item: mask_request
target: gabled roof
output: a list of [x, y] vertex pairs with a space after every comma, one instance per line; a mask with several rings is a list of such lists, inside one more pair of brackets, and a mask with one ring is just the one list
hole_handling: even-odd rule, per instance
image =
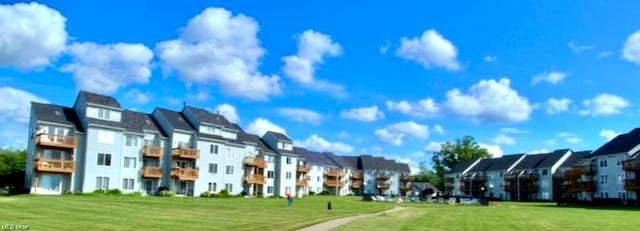
[[472, 165], [478, 159], [472, 159], [474, 160], [465, 161], [457, 164], [450, 168], [447, 174], [460, 173], [464, 172], [464, 171]]
[[268, 146], [260, 137], [254, 134], [247, 133], [243, 132], [239, 132], [237, 135], [238, 137], [238, 141], [247, 144], [256, 145], [258, 149], [259, 149], [263, 152], [269, 153], [271, 154], [275, 154], [275, 151]]
[[586, 151], [572, 152], [570, 156], [564, 161], [560, 167], [564, 168], [568, 168], [573, 166], [575, 165], [581, 160], [585, 158], [591, 154], [591, 151], [589, 150]]
[[357, 156], [342, 156], [343, 159], [348, 163], [351, 168], [356, 169], [362, 169], [362, 167], [359, 160], [360, 158]]
[[36, 102], [31, 102], [31, 107], [35, 114], [37, 120], [42, 121], [72, 126], [79, 131], [83, 131], [83, 127], [82, 127], [75, 111], [71, 108], [66, 107], [57, 105], [49, 104], [44, 104]]
[[294, 153], [304, 158], [307, 163], [313, 165], [317, 165], [327, 167], [340, 167], [326, 155], [323, 153], [308, 150], [304, 148], [298, 147], [294, 147]]
[[566, 153], [570, 151], [570, 149], [559, 149], [561, 150], [556, 150], [553, 152], [547, 155], [545, 159], [539, 164], [537, 168], [550, 168], [560, 160]]
[[232, 123], [229, 121], [222, 115], [215, 113], [213, 113], [205, 109], [195, 107], [191, 106], [187, 106], [183, 109], [185, 110], [189, 110], [196, 118], [198, 120], [201, 122], [212, 124], [229, 129], [237, 130], [241, 131], [241, 128], [236, 124]]
[[327, 156], [327, 158], [328, 158], [334, 162], [338, 167], [343, 168], [351, 168], [351, 165], [345, 160], [344, 160], [342, 156], [339, 156], [334, 154], [330, 152], [324, 152], [323, 154]]
[[515, 164], [515, 162], [519, 160], [524, 154], [512, 154], [508, 155], [505, 155], [499, 158], [495, 158], [495, 162], [491, 166], [486, 169], [486, 171], [505, 171], [507, 170]]
[[406, 163], [396, 163], [396, 171], [403, 172], [411, 173], [411, 170], [408, 164]]
[[389, 160], [387, 160], [382, 157], [376, 157], [369, 155], [360, 155], [362, 167], [363, 170], [391, 170], [396, 171], [397, 167], [395, 163], [395, 161]]
[[166, 118], [170, 126], [174, 129], [178, 129], [182, 130], [195, 132], [195, 128], [193, 128], [193, 127], [182, 114], [183, 113], [179, 112], [168, 109], [157, 107], [156, 110]]
[[636, 128], [631, 131], [625, 134], [621, 134], [617, 136], [593, 152], [589, 157], [589, 158], [597, 156], [604, 155], [620, 153], [628, 152], [636, 146], [640, 144], [640, 128]]
[[284, 134], [277, 132], [271, 131], [269, 131], [265, 134], [270, 134], [275, 137], [275, 138], [279, 140], [284, 141], [292, 142], [292, 141], [289, 137]]
[[500, 158], [485, 158], [487, 159], [482, 159], [467, 172], [483, 172], [488, 171], [487, 169], [492, 165], [493, 165], [495, 160]]
[[525, 155], [525, 157], [512, 169], [515, 170], [521, 170], [536, 169], [545, 159], [550, 154], [536, 154], [534, 155]]
[[142, 133], [146, 130], [159, 132], [161, 136], [167, 136], [162, 130], [153, 117], [149, 114], [133, 111], [125, 110], [122, 115], [122, 127], [126, 129], [127, 131], [137, 133]]
[[79, 95], [84, 98], [87, 103], [112, 107], [119, 108], [121, 108], [121, 106], [117, 100], [114, 97], [85, 91], [80, 91]]

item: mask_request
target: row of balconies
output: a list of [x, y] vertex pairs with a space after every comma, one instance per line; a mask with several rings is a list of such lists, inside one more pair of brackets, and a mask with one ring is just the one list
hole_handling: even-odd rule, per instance
[[564, 191], [567, 192], [571, 193], [576, 192], [592, 192], [596, 191], [597, 187], [597, 182], [593, 181], [582, 181], [580, 182], [573, 182], [569, 183], [564, 186]]
[[326, 176], [331, 177], [343, 177], [345, 176], [345, 172], [342, 171], [337, 169], [326, 169], [324, 173]]
[[[539, 188], [537, 184], [522, 184], [524, 185], [520, 185], [519, 191], [523, 193], [527, 193], [536, 192], [540, 189]], [[505, 184], [504, 186], [504, 190], [507, 192], [518, 192], [518, 188], [516, 184]]]
[[244, 165], [249, 167], [264, 168], [268, 167], [267, 166], [267, 164], [263, 157], [245, 157], [243, 161]]
[[596, 170], [594, 165], [590, 164], [588, 165], [578, 165], [573, 167], [569, 170], [564, 172], [564, 179], [567, 180], [575, 179], [580, 177], [581, 176], [591, 176], [595, 174]]
[[640, 171], [640, 159], [631, 159], [633, 160], [629, 160], [623, 161], [623, 170], [628, 171]]
[[467, 182], [471, 181], [478, 182], [482, 182], [487, 180], [487, 176], [485, 175], [476, 175], [474, 176], [465, 176], [461, 178], [461, 182]]
[[523, 181], [535, 181], [539, 179], [538, 174], [532, 173], [528, 174], [523, 174], [518, 176], [514, 174], [507, 175], [504, 177], [505, 181], [518, 181], [516, 180]]

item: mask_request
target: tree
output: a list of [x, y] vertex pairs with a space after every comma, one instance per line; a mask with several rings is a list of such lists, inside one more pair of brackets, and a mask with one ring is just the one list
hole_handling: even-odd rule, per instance
[[415, 181], [418, 182], [428, 182], [435, 186], [439, 183], [436, 172], [431, 169], [427, 167], [427, 162], [423, 161], [421, 162], [420, 163], [420, 170], [416, 177]]
[[441, 151], [435, 152], [432, 159], [435, 172], [438, 183], [433, 185], [439, 188], [444, 188], [444, 180], [446, 172], [454, 166], [460, 163], [484, 157], [490, 157], [491, 154], [484, 148], [483, 148], [475, 141], [473, 137], [467, 135], [461, 138], [456, 139], [456, 143], [447, 142], [441, 145]]
[[26, 162], [26, 151], [24, 150], [13, 151], [7, 150], [0, 150], [0, 188], [8, 187], [11, 189], [19, 189], [24, 187], [24, 178]]

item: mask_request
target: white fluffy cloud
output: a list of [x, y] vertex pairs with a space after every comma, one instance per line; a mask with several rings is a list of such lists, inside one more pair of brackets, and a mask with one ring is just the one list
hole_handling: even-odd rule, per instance
[[0, 49], [0, 66], [16, 67], [20, 69], [25, 69], [42, 67], [50, 64], [65, 48], [68, 36], [66, 30], [66, 18], [57, 11], [44, 5], [32, 2], [28, 4], [24, 3], [18, 3], [10, 5], [0, 5]]
[[564, 139], [564, 141], [568, 143], [573, 144], [581, 143], [582, 141], [582, 140], [577, 134], [566, 132], [560, 132], [562, 133], [558, 133], [557, 136], [563, 139]]
[[372, 107], [351, 108], [353, 109], [343, 110], [341, 113], [341, 117], [365, 122], [373, 122], [384, 118], [384, 114], [380, 109], [379, 111], [378, 106], [370, 106]]
[[580, 53], [580, 52], [593, 49], [593, 47], [592, 46], [584, 45], [577, 45], [574, 43], [569, 41], [568, 46], [572, 51], [576, 53]]
[[441, 125], [437, 124], [433, 126], [433, 131], [436, 133], [441, 135], [445, 133], [445, 130]]
[[148, 93], [143, 92], [137, 89], [131, 89], [125, 94], [125, 98], [130, 101], [132, 101], [137, 104], [147, 104], [151, 99], [150, 94]]
[[280, 108], [278, 111], [279, 114], [283, 116], [288, 118], [290, 120], [296, 122], [308, 123], [313, 125], [317, 125], [321, 123], [322, 121], [322, 116], [318, 113], [310, 110], [297, 108]]
[[500, 146], [501, 145], [493, 144], [489, 144], [479, 143], [477, 144], [483, 148], [487, 149], [487, 150], [491, 155], [491, 156], [495, 158], [503, 156], [503, 151]]
[[546, 113], [551, 114], [568, 111], [571, 100], [567, 98], [562, 98], [558, 99], [554, 98], [550, 98], [544, 103], [546, 107]]
[[536, 84], [544, 81], [549, 83], [553, 85], [557, 84], [563, 80], [569, 75], [566, 73], [555, 71], [550, 71], [552, 72], [547, 72], [538, 74], [533, 77], [532, 84]]
[[621, 134], [621, 133], [611, 130], [607, 129], [603, 129], [599, 132], [599, 136], [605, 138], [606, 141], [610, 141], [611, 140], [617, 136]]
[[430, 141], [424, 148], [425, 150], [429, 152], [439, 152], [441, 150], [443, 142], [438, 142]]
[[30, 106], [32, 101], [37, 102], [44, 103], [48, 103], [48, 101], [31, 93], [22, 90], [9, 87], [0, 87], [0, 95], [3, 97], [0, 97], [0, 121], [12, 122], [16, 122], [22, 124], [28, 124], [30, 117]]
[[493, 140], [494, 143], [499, 144], [508, 145], [512, 145], [516, 143], [514, 138], [511, 137], [507, 135], [503, 134], [498, 134]]
[[384, 128], [375, 130], [374, 134], [379, 141], [389, 144], [398, 146], [402, 145], [404, 136], [409, 136], [420, 139], [427, 139], [429, 135], [429, 131], [427, 126], [411, 121], [401, 122], [389, 125]]
[[325, 57], [336, 57], [342, 55], [342, 48], [339, 43], [332, 41], [331, 36], [311, 30], [308, 30], [297, 36], [297, 46], [298, 50], [296, 55], [287, 56], [282, 58], [285, 64], [282, 69], [286, 75], [297, 83], [305, 87], [315, 90], [326, 91], [336, 96], [344, 96], [345, 94], [343, 86], [328, 82], [328, 81], [316, 79], [314, 75], [317, 70], [319, 65], [322, 64]]
[[518, 92], [510, 87], [510, 80], [506, 78], [498, 80], [482, 80], [470, 87], [467, 93], [463, 93], [458, 89], [451, 90], [446, 93], [447, 99], [444, 105], [451, 114], [462, 116], [471, 117], [477, 120], [485, 122], [518, 122], [528, 120], [533, 107], [525, 97], [519, 95]]
[[255, 134], [259, 136], [263, 136], [266, 132], [271, 131], [286, 134], [286, 130], [283, 128], [279, 126], [264, 118], [257, 118], [248, 125], [246, 130], [248, 133]]
[[628, 107], [630, 103], [625, 99], [619, 96], [611, 94], [604, 93], [598, 95], [592, 99], [588, 99], [583, 101], [584, 109], [580, 110], [579, 114], [583, 115], [602, 116], [606, 116], [611, 115], [620, 114], [624, 108]]
[[414, 103], [411, 103], [405, 100], [397, 101], [386, 101], [386, 105], [388, 110], [397, 112], [415, 117], [428, 117], [437, 115], [439, 113], [440, 109], [437, 103], [431, 98], [427, 98]]
[[502, 128], [498, 131], [502, 133], [515, 134], [525, 134], [529, 133], [529, 131], [515, 128]]
[[352, 153], [353, 149], [350, 145], [340, 142], [330, 142], [316, 134], [312, 134], [306, 139], [302, 141], [295, 141], [294, 144], [298, 146], [304, 147], [309, 149], [322, 152], [326, 151], [327, 152], [331, 152], [339, 154], [347, 154]]
[[546, 153], [550, 153], [550, 151], [546, 149], [537, 149], [533, 150], [525, 153], [530, 154], [537, 154]]
[[184, 80], [189, 83], [197, 83], [201, 84], [216, 83], [225, 94], [251, 100], [266, 100], [271, 96], [281, 94], [280, 77], [273, 75], [265, 75], [259, 72], [258, 67], [260, 63], [260, 59], [266, 51], [261, 47], [257, 34], [260, 26], [253, 18], [240, 14], [234, 16], [231, 12], [223, 8], [210, 7], [194, 17], [190, 19], [186, 27], [182, 28], [179, 38], [158, 43], [155, 48], [165, 71], [169, 72], [174, 71]]
[[102, 45], [88, 42], [86, 43], [75, 43], [70, 45], [66, 51], [72, 58], [70, 63], [64, 65], [61, 70], [64, 72], [72, 73], [74, 79], [80, 89], [105, 94], [112, 94], [120, 88], [132, 84], [147, 84], [151, 75], [150, 62], [153, 57], [153, 52], [148, 48], [141, 44], [133, 44], [121, 43]]
[[640, 30], [639, 30], [629, 36], [626, 41], [622, 50], [622, 57], [626, 60], [630, 62], [632, 62], [636, 64], [640, 64]]
[[221, 104], [217, 106], [216, 105], [215, 112], [216, 112], [222, 115], [229, 121], [233, 123], [239, 123], [240, 121], [236, 108], [232, 105], [228, 104], [224, 103], [226, 104]]
[[403, 37], [400, 42], [400, 46], [396, 51], [396, 55], [402, 58], [420, 63], [426, 68], [441, 67], [451, 70], [459, 70], [461, 67], [457, 60], [457, 49], [452, 43], [441, 35], [436, 30], [430, 29], [423, 32], [423, 34], [419, 37], [413, 37], [411, 38]]

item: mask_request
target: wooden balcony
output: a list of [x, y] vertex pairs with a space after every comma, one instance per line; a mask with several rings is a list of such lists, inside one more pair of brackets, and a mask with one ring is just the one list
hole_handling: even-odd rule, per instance
[[526, 193], [530, 193], [537, 192], [538, 190], [538, 185], [536, 184], [533, 184], [529, 185], [521, 185], [520, 188], [520, 192]]
[[345, 175], [345, 173], [341, 171], [334, 169], [328, 169], [327, 171], [326, 169], [324, 174], [328, 177], [344, 177]]
[[351, 178], [354, 179], [363, 179], [363, 173], [361, 172], [352, 172], [351, 174]]
[[477, 175], [473, 177], [472, 180], [472, 181], [477, 182], [483, 182], [487, 180], [487, 176], [485, 175]]
[[251, 174], [253, 175], [248, 175], [244, 176], [244, 179], [245, 183], [250, 184], [257, 184], [261, 185], [266, 184], [266, 181], [264, 175], [263, 175]]
[[163, 153], [163, 151], [162, 147], [158, 146], [144, 146], [142, 150], [143, 156], [146, 157], [161, 158]]
[[513, 174], [508, 174], [510, 175], [505, 175], [504, 178], [505, 181], [516, 181], [517, 176]]
[[358, 181], [352, 181], [351, 184], [351, 188], [358, 189], [363, 187], [363, 186], [362, 182]]
[[390, 184], [388, 183], [377, 183], [376, 186], [377, 189], [388, 189], [390, 188]]
[[376, 177], [377, 180], [381, 180], [385, 181], [390, 179], [390, 175], [388, 174], [377, 174]]
[[161, 178], [162, 176], [162, 168], [160, 167], [145, 167], [143, 168], [142, 177], [149, 178]]
[[596, 191], [597, 187], [596, 182], [594, 181], [585, 181], [583, 182], [579, 182], [568, 184], [565, 187], [566, 191], [571, 192], [592, 192]]
[[301, 165], [297, 166], [297, 172], [306, 173], [308, 173], [310, 171], [311, 167], [308, 165]]
[[172, 151], [172, 156], [177, 158], [190, 159], [198, 159], [199, 157], [199, 150], [195, 148], [185, 148], [181, 147], [179, 148], [174, 148]]
[[76, 146], [76, 140], [75, 136], [56, 135], [50, 134], [39, 134], [36, 138], [36, 145], [51, 147], [67, 149], [74, 149]]
[[627, 160], [623, 162], [623, 170], [628, 171], [640, 171], [640, 159], [633, 159], [631, 160]]
[[579, 177], [584, 175], [586, 176], [590, 176], [595, 174], [595, 166], [593, 165], [579, 165], [572, 167], [572, 169], [568, 171], [565, 172], [565, 179], [575, 179]]
[[173, 168], [171, 172], [171, 176], [180, 180], [194, 180], [198, 179], [199, 174], [199, 170], [196, 168]]
[[73, 173], [75, 164], [73, 160], [48, 159], [36, 159], [34, 162], [34, 167], [36, 171], [45, 172], [68, 173]]
[[330, 180], [325, 180], [325, 182], [324, 182], [327, 187], [344, 187], [345, 185], [346, 184], [342, 181]]
[[411, 183], [402, 183], [404, 184], [400, 184], [400, 190], [405, 190], [403, 191], [410, 190], [413, 188]]
[[454, 182], [449, 182], [445, 181], [444, 186], [447, 187], [454, 187]]
[[565, 179], [564, 174], [565, 173], [557, 173], [553, 174], [553, 180], [559, 181], [563, 181]]
[[538, 179], [538, 175], [536, 174], [523, 174], [519, 176], [519, 180], [522, 181], [537, 181]]
[[504, 190], [507, 192], [516, 192], [517, 190], [516, 185], [514, 184], [505, 184], [504, 186]]
[[308, 185], [309, 178], [308, 180], [308, 178], [304, 178], [302, 179], [298, 179], [296, 182], [296, 186], [303, 187], [309, 186]]
[[626, 179], [624, 183], [624, 188], [627, 190], [636, 190], [636, 191], [640, 190], [640, 179]]
[[261, 168], [266, 168], [267, 166], [267, 164], [263, 157], [245, 157], [243, 161], [245, 165], [245, 166]]
[[413, 176], [405, 175], [401, 175], [400, 177], [400, 181], [403, 182], [414, 181], [415, 179], [415, 177]]

